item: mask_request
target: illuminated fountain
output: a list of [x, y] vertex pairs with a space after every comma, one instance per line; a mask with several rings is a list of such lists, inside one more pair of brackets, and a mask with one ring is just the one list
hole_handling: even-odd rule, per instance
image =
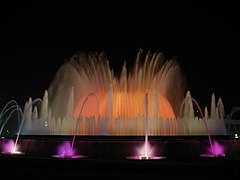
[[[148, 53], [144, 59], [141, 51], [139, 51], [133, 71], [127, 72], [126, 62], [123, 66], [120, 76], [116, 77], [110, 68], [106, 57], [102, 54], [92, 54], [88, 55], [80, 54], [75, 55], [66, 63], [60, 68], [48, 90], [45, 92], [41, 109], [42, 113], [37, 115], [38, 110], [26, 112], [26, 121], [23, 134], [69, 135], [73, 135], [76, 124], [79, 120], [79, 129], [76, 135], [108, 135], [145, 136], [145, 128], [144, 124], [145, 118], [144, 110], [145, 106], [145, 95], [147, 91], [149, 95], [149, 136], [190, 135], [207, 135], [204, 121], [199, 118], [194, 116], [194, 110], [192, 106], [187, 106], [184, 111], [191, 112], [190, 117], [185, 115], [179, 118], [180, 107], [184, 99], [185, 91], [184, 79], [181, 74], [179, 64], [173, 60], [164, 60], [162, 53]], [[215, 97], [212, 97], [211, 117], [206, 117], [207, 126], [212, 135], [221, 135], [225, 134], [225, 126], [222, 117], [223, 109], [221, 99], [220, 99], [216, 108], [215, 101]], [[82, 105], [84, 101], [90, 92], [94, 93], [98, 100], [98, 103], [95, 97], [89, 97], [80, 116], [79, 116]]]
[[[60, 67], [48, 90], [45, 91], [42, 99], [39, 98], [34, 100], [30, 97], [23, 110], [15, 102], [11, 108], [6, 105], [0, 116], [1, 136], [6, 124], [10, 118], [13, 112], [18, 112], [19, 125], [15, 142], [15, 148], [20, 135], [30, 136], [35, 135], [52, 136], [71, 136], [72, 140], [65, 141], [59, 145], [57, 154], [53, 157], [81, 158], [87, 156], [77, 155], [75, 147], [75, 140], [76, 136], [101, 137], [111, 136], [112, 137], [145, 137], [143, 148], [139, 148], [138, 159], [158, 159], [165, 158], [165, 156], [157, 156], [148, 137], [169, 136], [208, 136], [211, 151], [210, 155], [219, 156], [214, 149], [216, 143], [212, 141], [211, 136], [216, 135], [226, 135], [226, 129], [224, 119], [224, 107], [220, 97], [216, 103], [215, 95], [212, 93], [210, 114], [207, 108], [202, 112], [196, 100], [192, 98], [190, 92], [185, 90], [185, 80], [181, 73], [180, 65], [174, 60], [166, 60], [162, 53], [147, 53], [145, 57], [141, 49], [136, 58], [132, 71], [128, 71], [127, 64], [124, 63], [120, 75], [116, 76], [110, 66], [106, 57], [103, 53], [88, 54], [80, 53], [76, 54], [67, 62]], [[5, 114], [10, 113], [9, 118], [2, 122], [2, 118]], [[35, 102], [41, 102], [37, 106]]]

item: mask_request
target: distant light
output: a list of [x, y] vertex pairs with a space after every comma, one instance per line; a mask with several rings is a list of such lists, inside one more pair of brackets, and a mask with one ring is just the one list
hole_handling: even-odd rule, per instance
[[239, 138], [237, 133], [236, 135], [235, 133], [235, 138], [238, 139]]

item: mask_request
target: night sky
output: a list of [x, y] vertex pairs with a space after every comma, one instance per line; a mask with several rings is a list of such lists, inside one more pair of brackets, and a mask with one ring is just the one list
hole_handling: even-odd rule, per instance
[[187, 81], [187, 90], [191, 91], [192, 97], [196, 99], [202, 109], [206, 106], [210, 106], [212, 93], [215, 93], [216, 98], [221, 97], [227, 114], [235, 106], [240, 106], [239, 67], [239, 36], [240, 32], [237, 26], [239, 21], [235, 4], [226, 4], [222, 3], [216, 4], [198, 4], [193, 1], [184, 1], [184, 3], [152, 3], [122, 4], [115, 2], [109, 6], [101, 4], [92, 3], [87, 5], [83, 3], [66, 3], [55, 1], [51, 3], [44, 3], [40, 1], [30, 4], [14, 5], [5, 13], [1, 22], [2, 32], [1, 37], [0, 86], [0, 109], [10, 100], [15, 99], [22, 107], [29, 97], [36, 98], [43, 96], [44, 90], [48, 88], [55, 74], [62, 64], [75, 53], [79, 51], [90, 52], [105, 52], [114, 71], [118, 72], [122, 66], [125, 59], [130, 67], [138, 52], [141, 47], [144, 51], [163, 52], [167, 58], [175, 58], [180, 64]]

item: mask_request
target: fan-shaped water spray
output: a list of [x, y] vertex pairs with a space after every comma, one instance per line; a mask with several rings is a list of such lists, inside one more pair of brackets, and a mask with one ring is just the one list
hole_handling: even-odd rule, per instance
[[[127, 70], [126, 62], [123, 66], [120, 76], [115, 76], [113, 70], [111, 69], [106, 56], [102, 53], [85, 54], [81, 53], [76, 54], [70, 58], [70, 60], [61, 66], [47, 91], [45, 92], [41, 109], [45, 111], [37, 118], [40, 125], [36, 128], [24, 128], [24, 134], [36, 134], [73, 135], [76, 122], [79, 121], [80, 127], [76, 135], [138, 135], [145, 136], [145, 128], [144, 123], [146, 118], [144, 113], [145, 103], [145, 94], [148, 93], [149, 109], [149, 135], [193, 135], [206, 134], [206, 129], [203, 121], [198, 121], [194, 113], [189, 117], [182, 115], [183, 118], [178, 118], [181, 110], [181, 105], [184, 100], [185, 90], [185, 80], [181, 73], [180, 65], [174, 60], [166, 60], [162, 53], [147, 53], [144, 58], [142, 50], [140, 50], [136, 58], [135, 64], [131, 70]], [[211, 116], [206, 118], [207, 125], [211, 134], [225, 134], [225, 129], [222, 114], [224, 112], [221, 100], [219, 100], [217, 108], [215, 104], [215, 97], [212, 97]], [[27, 126], [33, 127], [33, 113], [28, 110], [26, 117], [30, 117], [27, 122]], [[99, 101], [97, 103], [95, 97], [88, 97], [88, 100], [85, 104], [80, 117], [79, 116], [84, 101], [90, 92], [93, 92]], [[193, 106], [186, 106], [184, 113], [193, 111]], [[191, 131], [183, 127], [186, 122]], [[42, 126], [45, 130], [39, 130]], [[209, 114], [206, 112], [205, 116]]]
[[[84, 100], [89, 92], [94, 92], [98, 98], [99, 102], [99, 118], [97, 115], [97, 105], [94, 99], [89, 99], [82, 113], [82, 125], [79, 134], [90, 135], [94, 135], [94, 133], [85, 131], [94, 123], [91, 122], [97, 122], [99, 134], [126, 135], [144, 135], [144, 127], [143, 123], [137, 121], [143, 121], [144, 117], [144, 98], [146, 91], [149, 91], [149, 101], [150, 108], [149, 115], [150, 119], [175, 119], [175, 112], [178, 108], [178, 103], [175, 103], [172, 106], [166, 96], [174, 96], [169, 93], [168, 88], [172, 87], [177, 78], [181, 80], [180, 72], [178, 64], [174, 61], [167, 61], [163, 64], [163, 58], [161, 53], [148, 53], [144, 61], [142, 59], [142, 52], [140, 51], [137, 57], [136, 62], [132, 72], [127, 73], [127, 68], [125, 63], [119, 78], [114, 76], [113, 72], [110, 68], [107, 58], [104, 54], [92, 54], [88, 55], [80, 54], [74, 55], [69, 62], [63, 65], [58, 72], [49, 89], [49, 104], [53, 116], [63, 122], [70, 119], [77, 119]], [[178, 97], [172, 102], [180, 102], [181, 95], [173, 95]], [[129, 126], [139, 125], [138, 132]], [[180, 93], [182, 86], [176, 86]], [[70, 123], [71, 126], [75, 123]], [[72, 130], [72, 127], [67, 128]], [[74, 92], [72, 89], [74, 86]]]

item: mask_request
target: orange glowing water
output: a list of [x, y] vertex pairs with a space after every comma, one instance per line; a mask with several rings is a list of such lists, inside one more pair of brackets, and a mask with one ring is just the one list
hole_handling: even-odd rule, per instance
[[[126, 63], [124, 63], [121, 73], [116, 75], [110, 67], [106, 55], [102, 53], [79, 53], [72, 56], [69, 61], [62, 65], [56, 74], [48, 90], [46, 90], [41, 101], [29, 99], [24, 108], [24, 116], [26, 119], [22, 131], [27, 134], [66, 135], [97, 135], [108, 135], [145, 136], [146, 134], [152, 136], [187, 135], [204, 135], [209, 134], [222, 135], [226, 134], [226, 129], [224, 119], [224, 106], [220, 97], [216, 105], [214, 93], [211, 99], [211, 108], [210, 115], [206, 106], [203, 114], [202, 111], [196, 100], [191, 97], [190, 91], [185, 92], [185, 81], [181, 73], [179, 64], [174, 60], [166, 60], [162, 53], [154, 53], [148, 52], [145, 56], [141, 49], [137, 55], [133, 69], [128, 69]], [[201, 117], [195, 115], [196, 108], [200, 112]], [[148, 103], [146, 103], [146, 94], [148, 94]], [[36, 104], [32, 102], [43, 102]]]
[[[95, 93], [99, 100], [99, 106], [96, 101], [93, 97], [88, 99], [85, 104], [81, 115], [84, 117], [89, 117], [91, 116], [98, 117], [98, 112], [100, 116], [109, 117], [110, 123], [111, 123], [109, 131], [114, 133], [114, 128], [115, 122], [118, 117], [122, 118], [123, 122], [128, 120], [133, 121], [137, 116], [141, 117], [145, 117], [145, 106], [144, 108], [145, 101], [144, 97], [146, 93], [144, 92], [131, 93], [127, 93], [115, 92], [112, 97], [114, 101], [111, 105], [113, 105], [109, 108], [107, 99], [108, 94]], [[149, 101], [150, 103], [148, 109], [149, 117], [156, 118], [163, 118], [163, 120], [170, 119], [175, 120], [175, 115], [173, 110], [168, 100], [159, 93], [155, 96], [152, 92], [149, 96]], [[74, 115], [76, 119], [78, 118], [80, 111], [82, 107], [82, 101], [80, 101], [76, 107], [74, 111]], [[142, 123], [141, 126], [145, 126]], [[99, 113], [98, 110], [98, 105], [99, 107]], [[158, 105], [155, 103], [158, 102]], [[105, 109], [108, 107], [109, 109]]]
[[[128, 70], [125, 62], [120, 75], [116, 76], [110, 66], [106, 57], [103, 53], [97, 54], [91, 54], [87, 55], [82, 53], [74, 55], [71, 59], [60, 68], [49, 89], [49, 105], [52, 115], [56, 118], [64, 119], [61, 121], [66, 121], [71, 118], [75, 119], [75, 123], [68, 125], [73, 130], [77, 120], [81, 118], [81, 124], [79, 130], [79, 134], [96, 134], [101, 133], [100, 125], [102, 121], [106, 121], [106, 125], [105, 133], [110, 134], [122, 134], [133, 135], [144, 134], [144, 120], [146, 116], [145, 107], [145, 94], [148, 93], [149, 97], [149, 103], [148, 110], [150, 125], [151, 127], [151, 121], [155, 121], [155, 126], [161, 118], [165, 127], [168, 120], [173, 121], [175, 120], [182, 101], [184, 97], [184, 79], [181, 74], [180, 68], [177, 62], [173, 60], [165, 60], [162, 53], [148, 53], [144, 57], [141, 49], [137, 56], [133, 69]], [[157, 135], [159, 130], [158, 127], [152, 127], [152, 133]], [[92, 92], [95, 96], [87, 96]], [[176, 130], [170, 130], [173, 135]], [[170, 129], [176, 129], [176, 127], [170, 127]]]

